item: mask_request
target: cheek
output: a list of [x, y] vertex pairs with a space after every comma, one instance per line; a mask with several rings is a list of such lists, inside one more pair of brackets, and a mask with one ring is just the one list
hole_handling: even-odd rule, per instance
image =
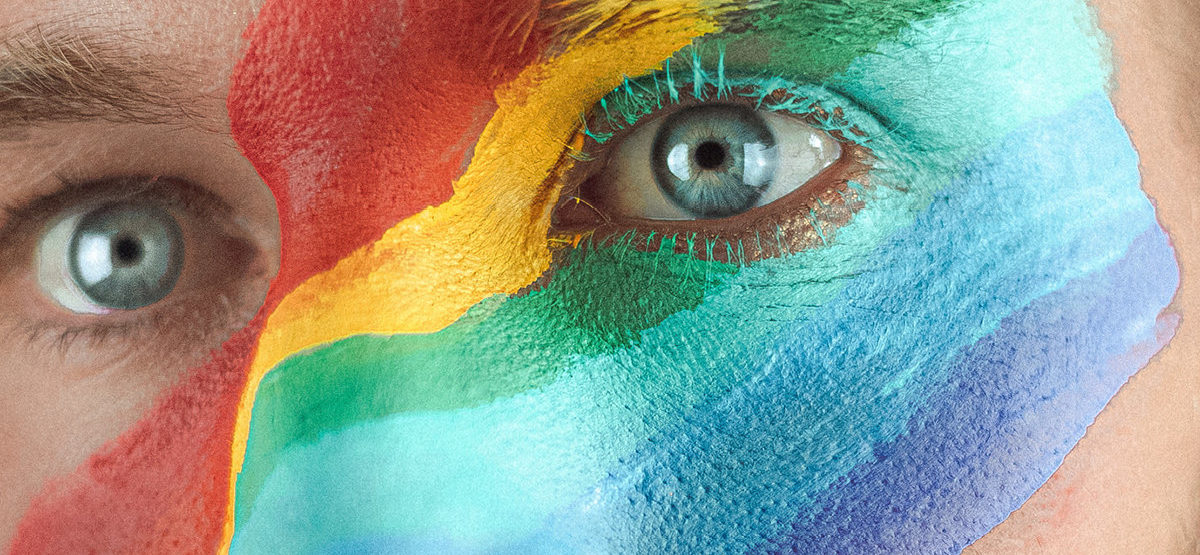
[[[38, 362], [47, 358], [44, 351], [27, 347], [29, 341], [17, 333], [6, 334], [12, 341], [0, 348], [0, 367], [5, 369], [0, 380], [0, 421], [4, 422], [4, 431], [0, 435], [0, 468], [6, 469], [0, 476], [0, 537], [7, 541], [15, 531], [17, 523], [35, 495], [51, 478], [71, 472], [91, 454], [131, 425], [149, 405], [156, 391], [164, 385], [126, 365], [109, 365], [103, 368], [63, 368], [58, 365]], [[81, 370], [89, 375], [64, 375], [74, 370]]]
[[229, 434], [256, 336], [262, 321], [256, 318], [247, 328], [235, 334], [206, 364], [188, 371], [180, 383], [164, 394], [116, 439], [109, 441], [71, 474], [54, 479], [44, 487], [22, 518], [12, 546], [14, 552], [84, 552], [121, 545], [138, 552], [171, 552], [184, 545], [214, 550], [221, 540], [221, 526], [227, 506], [227, 484], [223, 482], [230, 466]]
[[[833, 551], [865, 546], [926, 552], [960, 549], [1001, 521], [1047, 479], [1120, 386], [1171, 338], [1178, 318], [1162, 313], [1179, 284], [1175, 257], [1139, 185], [1136, 156], [1108, 101], [1097, 94], [1050, 118], [1025, 126], [965, 168], [961, 178], [942, 191], [910, 231], [898, 235], [889, 251], [901, 256], [879, 267], [878, 282], [897, 280], [899, 287], [884, 295], [857, 292], [855, 304], [878, 307], [865, 328], [846, 330], [869, 337], [858, 372], [878, 372], [888, 377], [870, 388], [865, 402], [876, 403], [907, 391], [917, 396], [888, 415], [903, 414], [904, 421], [895, 438], [871, 442], [870, 451], [841, 479], [822, 492], [789, 533], [775, 539], [771, 546], [802, 545]], [[832, 337], [841, 343], [848, 337], [840, 332]]]
[[[364, 522], [391, 530], [390, 545], [422, 545], [445, 540], [481, 548], [524, 542], [578, 548], [714, 547], [712, 537], [746, 547], [936, 551], [958, 549], [993, 527], [1043, 483], [1118, 387], [1170, 337], [1175, 320], [1159, 316], [1178, 283], [1174, 257], [1139, 186], [1135, 155], [1107, 100], [1097, 94], [1061, 113], [1020, 128], [967, 164], [915, 219], [874, 242], [879, 222], [866, 214], [839, 231], [838, 245], [740, 267], [699, 261], [671, 250], [644, 253], [621, 242], [572, 250], [548, 285], [513, 299], [483, 303], [440, 333], [423, 336], [356, 337], [290, 360], [263, 380], [254, 419], [273, 425], [252, 428], [245, 471], [238, 484], [238, 535], [234, 545], [250, 547], [276, 541], [282, 525], [298, 549], [334, 540]], [[704, 534], [689, 533], [688, 518], [704, 521]], [[311, 491], [348, 492], [346, 496], [312, 498]], [[470, 531], [450, 525], [470, 519]]]

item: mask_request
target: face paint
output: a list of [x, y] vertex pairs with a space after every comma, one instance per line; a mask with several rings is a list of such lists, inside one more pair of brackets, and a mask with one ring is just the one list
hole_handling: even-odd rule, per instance
[[[537, 57], [544, 37], [533, 27], [533, 2], [492, 2], [473, 10], [436, 3], [407, 2], [401, 11], [395, 4], [315, 2], [293, 7], [282, 2], [268, 3], [247, 35], [251, 46], [233, 78], [229, 106], [234, 134], [278, 198], [284, 238], [283, 267], [258, 318], [161, 399], [136, 425], [74, 472], [47, 487], [23, 517], [13, 544], [14, 552], [142, 552], [213, 551], [228, 542], [231, 493], [231, 436], [266, 315], [299, 283], [377, 237], [397, 221], [449, 197], [452, 183], [470, 154], [472, 140], [493, 111], [492, 90]], [[509, 21], [515, 33], [494, 39], [489, 51], [467, 37], [489, 35], [496, 21]], [[401, 154], [407, 142], [417, 142], [441, 154], [416, 158]], [[420, 115], [431, 112], [457, 115], [429, 127]], [[446, 25], [462, 30], [463, 36], [428, 31]], [[328, 78], [329, 67], [339, 70], [338, 79]], [[410, 187], [395, 187], [398, 174]], [[401, 56], [404, 51], [423, 52], [422, 56]]]
[[[767, 550], [833, 551], [864, 546], [881, 551], [956, 551], [988, 531], [1044, 482], [1118, 386], [1169, 338], [1174, 320], [1157, 318], [1178, 284], [1173, 256], [1138, 185], [1135, 154], [1103, 93], [1109, 74], [1101, 43], [1083, 4], [1062, 0], [1031, 16], [1006, 0], [904, 12], [910, 19], [867, 35], [876, 41], [798, 67], [812, 23], [780, 17], [764, 23], [774, 48], [766, 66], [780, 76], [756, 81], [844, 112], [876, 157], [864, 206], [829, 244], [784, 257], [737, 265], [698, 259], [667, 246], [646, 250], [619, 238], [568, 250], [542, 289], [481, 303], [444, 330], [425, 335], [355, 336], [286, 360], [262, 382], [251, 422], [245, 471], [239, 480], [236, 550], [288, 544], [288, 549], [520, 549], [568, 551]], [[854, 101], [788, 79], [817, 74]], [[701, 65], [665, 75], [682, 86], [710, 69]], [[392, 333], [407, 324], [385, 322], [358, 330]], [[412, 221], [424, 228], [440, 220], [431, 212]], [[534, 275], [507, 270], [521, 284]], [[957, 49], [947, 38], [968, 37]]]
[[[239, 140], [279, 198], [285, 231], [285, 268], [271, 296], [230, 448], [207, 460], [230, 464], [232, 477], [197, 471], [183, 480], [212, 479], [206, 499], [233, 502], [225, 539], [235, 551], [527, 550], [532, 551], [957, 551], [989, 530], [1042, 484], [1116, 389], [1170, 338], [1175, 320], [1160, 314], [1178, 284], [1173, 254], [1138, 183], [1136, 156], [1104, 93], [1109, 74], [1104, 44], [1081, 1], [1051, 0], [1033, 14], [1014, 0], [962, 2], [845, 2], [846, 14], [793, 1], [747, 15], [667, 2], [636, 3], [632, 14], [600, 1], [560, 21], [573, 38], [554, 48], [533, 24], [527, 42], [481, 49], [457, 44], [458, 36], [491, 36], [497, 19], [524, 30], [520, 7], [492, 3], [469, 15], [409, 2], [387, 14], [363, 7], [330, 17], [327, 5], [267, 3], [229, 99]], [[650, 73], [689, 42], [700, 62], [661, 69], [685, 91], [700, 78], [765, 92], [780, 90], [844, 114], [877, 159], [864, 183], [850, 184], [864, 202], [851, 221], [801, 253], [753, 262], [714, 260], [636, 242], [636, 234], [594, 238], [549, 257], [548, 214], [580, 133], [579, 115], [628, 77]], [[312, 36], [331, 41], [314, 55], [361, 52], [358, 74], [377, 86], [327, 84], [298, 47]], [[373, 50], [394, 39], [420, 45], [405, 63]], [[271, 87], [277, 74], [295, 75], [296, 102]], [[466, 69], [439, 88], [429, 77], [447, 66]], [[349, 20], [377, 32], [335, 39]], [[444, 33], [473, 21], [489, 21], [486, 32]], [[225, 449], [222, 422], [207, 445]], [[325, 105], [372, 107], [330, 115]], [[249, 353], [227, 368], [246, 369]]]
[[[497, 110], [477, 140], [469, 167], [455, 183], [456, 195], [446, 203], [404, 220], [373, 244], [346, 257], [332, 269], [309, 279], [284, 297], [268, 321], [250, 371], [250, 386], [244, 394], [234, 441], [234, 470], [240, 468], [250, 407], [260, 376], [291, 352], [361, 333], [396, 333], [434, 330], [445, 326], [473, 304], [495, 293], [514, 293], [544, 271], [550, 260], [546, 246], [548, 197], [556, 191], [544, 187], [559, 176], [563, 146], [576, 133], [578, 114], [596, 96], [611, 88], [623, 73], [643, 71], [696, 37], [715, 28], [686, 2], [660, 5], [650, 16], [651, 22], [631, 31], [620, 17], [638, 19], [646, 14], [636, 9], [606, 22], [608, 28], [572, 45], [550, 61], [525, 68], [514, 80], [496, 89]], [[640, 45], [640, 55], [617, 59], [607, 56], [618, 37]], [[414, 140], [412, 150], [436, 148], [427, 141]], [[461, 258], [465, 246], [483, 258]], [[457, 110], [449, 104], [437, 110]], [[589, 8], [600, 15], [605, 8]]]
[[[1043, 482], [1115, 389], [1169, 336], [1170, 321], [1154, 324], [1176, 286], [1172, 256], [1139, 189], [1134, 153], [1102, 93], [1108, 70], [1082, 7], [1067, 1], [1050, 7], [1053, 18], [1026, 21], [1013, 6], [992, 2], [917, 22], [877, 54], [856, 55], [832, 81], [893, 127], [886, 132], [855, 106], [824, 98], [857, 121], [878, 158], [866, 207], [827, 247], [741, 267], [699, 262], [666, 249], [642, 253], [621, 242], [572, 254], [544, 290], [481, 306], [450, 328], [430, 336], [356, 337], [290, 360], [266, 380], [255, 415], [276, 424], [250, 436], [250, 468], [239, 494], [247, 503], [235, 547], [275, 546], [282, 528], [298, 549], [333, 547], [601, 550], [768, 549], [834, 550], [867, 545], [880, 550], [954, 551], [984, 534]], [[1127, 290], [1121, 278], [1141, 267], [1157, 268], [1146, 289]], [[949, 58], [912, 81], [898, 75], [935, 53]], [[973, 36], [990, 48], [947, 51], [942, 36]], [[622, 272], [624, 291], [607, 290], [613, 268]], [[939, 72], [966, 67], [976, 83]], [[312, 491], [345, 492], [337, 499], [308, 497]], [[996, 351], [1021, 354], [1012, 361], [994, 362]], [[770, 59], [795, 61], [782, 46]], [[362, 397], [363, 389], [397, 394]]]

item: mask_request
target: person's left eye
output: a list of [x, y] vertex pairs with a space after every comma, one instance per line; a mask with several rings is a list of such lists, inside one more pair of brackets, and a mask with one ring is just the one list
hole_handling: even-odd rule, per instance
[[826, 242], [837, 227], [846, 223], [863, 202], [859, 196], [874, 159], [868, 136], [857, 124], [875, 125], [869, 116], [848, 101], [819, 87], [787, 83], [781, 79], [745, 79], [734, 82], [685, 83], [657, 73], [618, 88], [585, 117], [585, 142], [553, 213], [551, 241], [575, 244], [582, 238], [627, 237], [642, 248], [655, 249], [665, 241], [674, 241], [674, 250], [732, 262], [780, 256]]
[[580, 193], [596, 206], [606, 208], [611, 216], [665, 220], [718, 219], [736, 215], [773, 202], [799, 188], [840, 158], [841, 148], [831, 135], [796, 118], [735, 103], [707, 103], [686, 107], [639, 125], [613, 146], [605, 170]]

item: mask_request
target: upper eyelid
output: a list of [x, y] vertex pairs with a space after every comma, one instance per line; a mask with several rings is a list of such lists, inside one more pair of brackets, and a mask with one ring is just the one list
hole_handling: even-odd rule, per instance
[[[634, 79], [628, 79], [603, 98], [587, 113], [581, 116], [584, 125], [580, 132], [602, 146], [616, 135], [640, 123], [648, 116], [656, 117], [669, 109], [699, 103], [718, 101], [748, 102], [761, 109], [798, 115], [815, 127], [832, 134], [838, 140], [868, 147], [870, 142], [888, 134], [877, 117], [851, 100], [825, 86], [798, 83], [779, 76], [761, 77], [724, 74], [725, 68], [718, 69], [723, 74], [715, 80], [705, 71], [689, 71], [671, 79], [669, 84], [682, 93], [673, 96], [665, 85], [669, 81], [662, 75], [671, 75], [669, 67]], [[698, 87], [694, 77], [702, 79]]]
[[30, 238], [38, 236], [50, 221], [70, 209], [142, 196], [194, 214], [200, 217], [231, 213], [231, 208], [221, 199], [214, 194], [185, 180], [160, 176], [133, 175], [91, 180], [75, 180], [55, 175], [58, 186], [53, 191], [31, 199], [8, 204], [3, 208], [4, 220], [0, 227], [0, 275], [8, 270], [14, 260], [19, 260], [18, 251], [25, 247]]

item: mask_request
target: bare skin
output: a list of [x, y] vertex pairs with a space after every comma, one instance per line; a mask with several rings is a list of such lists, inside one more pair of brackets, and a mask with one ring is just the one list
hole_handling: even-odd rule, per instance
[[[168, 67], [188, 68], [182, 88], [198, 93], [187, 100], [198, 118], [174, 125], [98, 122], [45, 124], [14, 140], [0, 139], [0, 204], [11, 205], [53, 190], [56, 172], [83, 177], [107, 173], [180, 174], [209, 188], [241, 216], [234, 231], [257, 255], [244, 269], [245, 280], [218, 292], [245, 304], [198, 334], [159, 334], [131, 346], [118, 343], [84, 344], [60, 352], [51, 338], [29, 342], [13, 318], [0, 318], [0, 368], [12, 369], [0, 374], [0, 545], [7, 545], [27, 505], [49, 479], [71, 472], [92, 453], [134, 423], [158, 395], [222, 339], [243, 325], [258, 303], [277, 264], [278, 232], [271, 195], [231, 139], [225, 105], [230, 71], [241, 55], [241, 33], [257, 10], [253, 0], [161, 0], [152, 5], [124, 0], [0, 0], [0, 30], [17, 29], [67, 16], [103, 33], [127, 32], [145, 41], [141, 48]], [[1159, 219], [1171, 235], [1182, 267], [1182, 284], [1172, 309], [1183, 316], [1175, 340], [1120, 391], [1054, 476], [1024, 506], [967, 551], [976, 553], [1200, 553], [1200, 327], [1191, 316], [1200, 310], [1200, 179], [1193, 169], [1200, 158], [1200, 110], [1191, 93], [1200, 87], [1200, 65], [1188, 54], [1200, 48], [1200, 9], [1183, 0], [1096, 1], [1102, 24], [1112, 38], [1119, 62], [1114, 102], [1141, 155], [1144, 187], [1157, 202]], [[0, 313], [46, 315], [54, 308], [36, 299], [28, 277], [0, 269]]]
[[1200, 65], [1183, 53], [1200, 47], [1200, 6], [1166, 0], [1128, 2], [1097, 0], [1101, 24], [1113, 41], [1117, 59], [1117, 85], [1112, 95], [1118, 115], [1126, 125], [1141, 158], [1143, 186], [1157, 206], [1159, 220], [1171, 236], [1181, 267], [1181, 285], [1171, 308], [1183, 317], [1174, 340], [1120, 390], [1052, 477], [1024, 506], [967, 551], [974, 553], [1200, 553], [1200, 323], [1193, 317], [1200, 305], [1200, 182], [1194, 168], [1200, 156], [1200, 108], [1192, 94], [1200, 84]]
[[[197, 120], [165, 125], [99, 122], [42, 124], [13, 140], [0, 140], [0, 164], [8, 170], [0, 180], [0, 203], [10, 207], [58, 189], [54, 175], [82, 178], [129, 173], [178, 176], [203, 185], [226, 201], [242, 219], [235, 233], [257, 252], [256, 267], [237, 273], [239, 283], [218, 287], [233, 300], [235, 314], [220, 316], [197, 336], [180, 328], [170, 333], [100, 342], [77, 338], [64, 345], [61, 334], [44, 334], [32, 339], [24, 323], [43, 318], [68, 324], [75, 322], [38, 291], [27, 265], [3, 264], [0, 279], [0, 394], [0, 544], [7, 545], [26, 507], [47, 481], [75, 470], [89, 455], [133, 425], [158, 396], [232, 332], [244, 326], [262, 299], [278, 253], [278, 229], [273, 198], [231, 138], [225, 106], [230, 71], [241, 53], [240, 32], [256, 13], [252, 2], [213, 2], [203, 9], [190, 2], [160, 2], [148, 10], [134, 2], [5, 2], [0, 9], [0, 30], [20, 29], [65, 18], [105, 34], [121, 28], [146, 42], [147, 53], [163, 63], [189, 68], [183, 88], [197, 93], [190, 101]], [[189, 295], [208, 295], [202, 283], [225, 272], [209, 273], [200, 269], [214, 262], [197, 258], [181, 279], [191, 273], [197, 286], [180, 290], [182, 302]], [[25, 257], [33, 246], [31, 238], [2, 257]], [[218, 21], [210, 17], [210, 9], [228, 16]], [[187, 301], [177, 305], [186, 312]]]

